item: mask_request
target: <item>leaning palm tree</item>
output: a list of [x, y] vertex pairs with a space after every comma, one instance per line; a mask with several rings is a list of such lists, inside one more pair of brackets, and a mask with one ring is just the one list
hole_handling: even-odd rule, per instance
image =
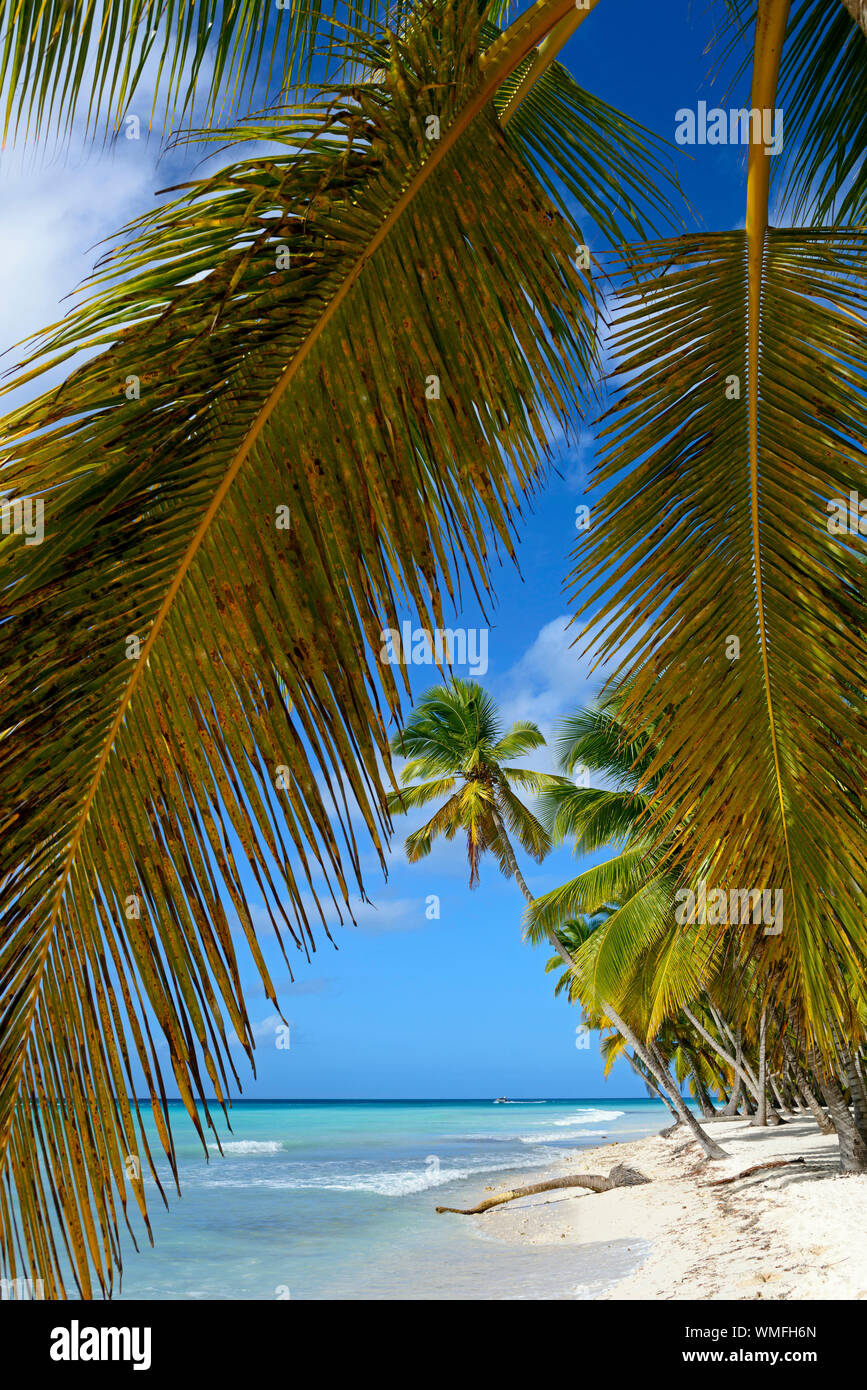
[[[471, 887], [478, 882], [479, 859], [487, 851], [494, 853], [504, 874], [515, 879], [528, 905], [529, 937], [536, 942], [546, 937], [572, 972], [586, 951], [573, 955], [564, 932], [554, 929], [555, 912], [541, 910], [520, 871], [508, 832], [539, 862], [552, 845], [547, 830], [513, 793], [514, 784], [541, 796], [546, 803], [558, 805], [576, 789], [567, 779], [506, 766], [505, 761], [541, 746], [544, 740], [536, 725], [519, 722], [503, 735], [493, 701], [477, 683], [456, 680], [447, 686], [429, 691], [420, 701], [403, 731], [393, 739], [392, 752], [410, 759], [400, 775], [406, 789], [390, 794], [389, 809], [401, 812], [446, 797], [433, 816], [404, 842], [411, 863], [428, 854], [437, 835], [450, 839], [460, 831], [466, 835]], [[617, 1029], [670, 1100], [679, 1118], [691, 1127], [710, 1158], [725, 1157], [724, 1152], [704, 1133], [660, 1062], [607, 998], [593, 1000], [596, 1010]], [[602, 938], [597, 930], [586, 941], [588, 947]], [[598, 911], [606, 895], [593, 905]]]

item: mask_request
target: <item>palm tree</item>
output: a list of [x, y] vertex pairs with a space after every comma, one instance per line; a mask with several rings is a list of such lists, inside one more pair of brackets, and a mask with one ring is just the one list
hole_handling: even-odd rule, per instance
[[[505, 875], [514, 878], [527, 902], [533, 939], [545, 935], [573, 971], [577, 965], [564, 934], [548, 924], [521, 873], [506, 829], [511, 830], [525, 849], [540, 863], [550, 847], [550, 837], [542, 825], [512, 792], [513, 783], [542, 796], [545, 801], [556, 805], [575, 788], [565, 779], [504, 766], [505, 761], [542, 745], [544, 740], [535, 724], [518, 723], [502, 736], [493, 701], [477, 683], [454, 680], [449, 686], [432, 689], [421, 699], [402, 732], [393, 739], [392, 752], [410, 759], [400, 775], [406, 789], [389, 795], [389, 809], [404, 811], [448, 796], [429, 821], [405, 839], [405, 849], [411, 863], [428, 854], [437, 835], [451, 839], [459, 830], [466, 834], [471, 887], [477, 883], [479, 859], [485, 851], [494, 852]], [[615, 1026], [656, 1081], [668, 1095], [680, 1119], [691, 1127], [710, 1158], [725, 1157], [724, 1152], [705, 1134], [684, 1102], [677, 1087], [663, 1079], [659, 1062], [615, 1009], [613, 999], [596, 1000], [599, 1012]], [[410, 785], [417, 776], [425, 780]]]
[[[691, 818], [677, 809], [657, 815], [658, 788], [665, 770], [651, 731], [636, 738], [622, 716], [628, 705], [628, 687], [612, 685], [595, 707], [565, 719], [557, 741], [565, 774], [580, 765], [604, 776], [611, 788], [576, 787], [566, 776], [543, 793], [541, 818], [557, 842], [570, 838], [579, 854], [614, 845], [615, 854], [537, 900], [527, 915], [530, 939], [567, 932], [576, 912], [594, 927], [572, 951], [571, 998], [613, 1019], [613, 1002], [656, 1061], [673, 1056], [679, 1080], [690, 1070], [700, 1100], [709, 1064], [729, 1077], [736, 1108], [739, 1089], [756, 1103], [755, 1124], [779, 1124], [779, 1116], [767, 1099], [777, 1070], [788, 1078], [824, 1131], [830, 1122], [814, 1097], [814, 1074], [837, 1132], [843, 1171], [865, 1171], [867, 1110], [857, 1057], [845, 1035], [837, 1032], [832, 1053], [811, 1058], [807, 1042], [809, 1031], [800, 993], [793, 994], [784, 1013], [774, 1010], [775, 981], [762, 938], [745, 940], [740, 933], [676, 925], [674, 896], [690, 841]], [[855, 976], [844, 981], [856, 1023], [848, 1033], [864, 1043], [864, 995]], [[841, 1087], [850, 1093], [851, 1112]], [[668, 1080], [666, 1063], [660, 1079]]]
[[478, 683], [454, 678], [448, 685], [432, 688], [418, 701], [403, 730], [392, 739], [392, 753], [409, 760], [401, 770], [402, 790], [388, 794], [388, 805], [391, 812], [405, 812], [446, 798], [426, 823], [405, 839], [406, 856], [412, 864], [429, 854], [436, 837], [452, 840], [458, 832], [466, 837], [470, 888], [478, 886], [480, 861], [486, 853], [494, 854], [503, 873], [515, 881], [529, 904], [534, 902], [517, 862], [509, 834], [539, 863], [550, 849], [550, 838], [543, 826], [516, 794], [514, 788], [540, 794], [559, 779], [524, 768], [511, 767], [512, 760], [545, 745], [539, 727], [527, 721], [516, 722], [505, 733], [502, 729], [493, 700]]

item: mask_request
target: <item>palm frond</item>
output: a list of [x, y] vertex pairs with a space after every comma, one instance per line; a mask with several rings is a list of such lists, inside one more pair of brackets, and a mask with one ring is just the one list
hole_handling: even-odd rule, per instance
[[559, 725], [555, 741], [560, 767], [572, 776], [579, 767], [601, 772], [628, 786], [647, 785], [647, 776], [651, 763], [651, 750], [646, 735], [636, 739], [621, 723], [618, 706], [623, 697], [616, 686], [610, 685], [593, 708], [585, 708], [565, 717]]
[[391, 815], [402, 813], [427, 804], [434, 799], [452, 792], [456, 784], [452, 776], [410, 786], [404, 786], [398, 791], [392, 791], [387, 794], [386, 801], [388, 811]]
[[575, 854], [592, 853], [605, 846], [625, 841], [634, 831], [648, 804], [648, 799], [636, 793], [584, 788], [568, 783], [546, 788], [540, 800], [540, 815], [555, 844], [562, 844], [568, 839], [573, 841]]
[[813, 224], [864, 227], [867, 220], [867, 159], [865, 155], [865, 132], [867, 128], [867, 84], [863, 78], [867, 57], [867, 36], [838, 0], [801, 0], [790, 18], [781, 75], [779, 103], [785, 111], [787, 134], [785, 157], [776, 171], [775, 194], [795, 224], [807, 219]]
[[497, 788], [496, 799], [504, 815], [507, 828], [517, 839], [524, 850], [540, 863], [551, 849], [550, 837], [542, 824], [509, 788], [507, 784], [501, 783]]
[[[305, 904], [321, 876], [348, 905], [350, 876], [361, 886], [355, 815], [381, 853], [388, 816], [378, 766], [390, 766], [386, 715], [400, 715], [398, 683], [379, 657], [383, 630], [397, 627], [399, 603], [433, 627], [461, 563], [484, 585], [491, 536], [508, 552], [520, 497], [541, 479], [546, 425], [571, 419], [570, 395], [591, 370], [593, 323], [589, 285], [575, 267], [576, 237], [500, 133], [489, 102], [497, 86], [558, 18], [543, 7], [480, 61], [477, 5], [460, 2], [406, 31], [353, 49], [352, 60], [378, 75], [309, 107], [307, 137], [284, 156], [244, 160], [197, 184], [134, 228], [134, 240], [114, 253], [92, 299], [49, 336], [22, 380], [83, 349], [103, 348], [65, 381], [4, 421], [3, 487], [46, 503], [46, 544], [33, 549], [5, 536], [1, 634], [4, 731], [0, 744], [0, 903], [4, 1049], [0, 1082], [4, 1271], [28, 1266], [54, 1298], [72, 1281], [84, 1296], [111, 1289], [119, 1263], [117, 1222], [130, 1197], [144, 1211], [143, 1181], [127, 1178], [127, 1157], [156, 1172], [126, 1095], [135, 1093], [133, 1055], [143, 1067], [164, 1150], [175, 1165], [154, 1025], [166, 1036], [170, 1069], [196, 1129], [212, 1124], [206, 1091], [224, 1103], [234, 1079], [226, 1029], [253, 1052], [227, 903], [231, 903], [270, 1000], [277, 1002], [234, 861], [246, 855], [272, 921], [305, 953], [313, 935]], [[42, 1214], [48, 1189], [68, 1245], [55, 1251]], [[434, 92], [443, 131], [433, 151], [423, 132]], [[101, 1127], [85, 1120], [95, 1094], [103, 1098]], [[426, 398], [425, 377], [441, 376], [441, 400]]]
[[440, 835], [450, 840], [454, 837], [458, 830], [464, 827], [464, 807], [461, 794], [457, 793], [448, 799], [423, 826], [411, 833], [405, 840], [405, 850], [409, 862], [414, 863], [427, 856], [431, 851], [435, 839]]
[[[4, 141], [19, 134], [35, 138], [69, 129], [83, 106], [86, 131], [117, 134], [137, 94], [148, 84], [153, 84], [152, 110], [142, 113], [142, 124], [162, 114], [162, 123], [171, 127], [189, 117], [198, 96], [207, 118], [225, 121], [256, 92], [262, 102], [270, 101], [295, 83], [310, 76], [314, 51], [326, 65], [341, 49], [347, 25], [372, 31], [387, 9], [379, 0], [298, 0], [279, 5], [263, 0], [80, 0], [21, 0], [5, 10], [0, 47], [0, 86], [5, 90]], [[391, 10], [394, 24], [408, 7], [398, 0]]]
[[[782, 889], [787, 926], [765, 949], [787, 968], [774, 976], [785, 998], [802, 991], [813, 1028], [849, 1015], [846, 978], [863, 978], [864, 931], [857, 902], [867, 881], [861, 800], [867, 747], [862, 677], [866, 652], [863, 564], [856, 541], [828, 530], [834, 499], [867, 492], [867, 361], [865, 357], [865, 233], [856, 230], [767, 228], [767, 155], [751, 147], [747, 231], [658, 243], [635, 259], [636, 281], [625, 291], [618, 313], [618, 368], [628, 380], [607, 421], [599, 479], [610, 484], [573, 579], [604, 631], [599, 653], [617, 651], [634, 679], [621, 717], [637, 736], [654, 734], [657, 793], [647, 825], [659, 833], [677, 816], [676, 851], [684, 853], [688, 873], [716, 884]], [[773, 106], [773, 55], [778, 55], [781, 5], [765, 6], [766, 52], [759, 42], [754, 106]]]
[[[498, 90], [495, 101], [500, 117], [529, 167], [544, 179], [551, 166], [560, 170], [555, 197], [564, 213], [574, 201], [614, 247], [631, 238], [657, 234], [681, 217], [686, 205], [670, 169], [669, 147], [656, 135], [581, 87], [562, 64], [554, 61], [539, 75], [537, 55], [531, 55]], [[575, 7], [562, 23], [576, 27], [588, 10]]]
[[[856, 19], [860, 0], [802, 0], [791, 8], [786, 28], [786, 39], [780, 68], [778, 106], [783, 113], [784, 140], [774, 160], [773, 185], [775, 200], [789, 222], [864, 227], [867, 214], [867, 165], [864, 134], [867, 123], [867, 88], [863, 76], [867, 53], [867, 35]], [[745, 33], [755, 23], [757, 0], [725, 0], [733, 16]]]
[[510, 761], [544, 745], [545, 739], [537, 725], [529, 721], [517, 721], [511, 727], [492, 747], [491, 754], [497, 761]]
[[536, 945], [543, 941], [549, 931], [559, 932], [565, 923], [582, 915], [595, 913], [608, 904], [620, 902], [631, 896], [648, 878], [648, 859], [646, 849], [642, 847], [631, 847], [603, 863], [586, 869], [575, 878], [537, 898], [525, 915], [525, 937]]
[[[643, 1031], [647, 1032], [650, 975], [642, 968], [636, 969], [636, 962], [644, 962], [657, 941], [665, 939], [672, 929], [672, 885], [664, 874], [638, 882], [633, 891], [621, 894], [616, 908], [593, 934], [592, 967], [583, 977], [583, 986], [588, 998], [602, 1006], [607, 1003], [617, 1008], [634, 1023], [641, 1021]], [[584, 947], [578, 957], [584, 960]]]

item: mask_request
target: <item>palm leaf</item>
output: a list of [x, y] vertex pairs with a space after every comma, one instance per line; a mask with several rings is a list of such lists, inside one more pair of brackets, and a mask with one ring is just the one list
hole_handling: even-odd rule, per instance
[[608, 845], [624, 841], [631, 835], [647, 805], [647, 799], [632, 792], [611, 791], [567, 785], [548, 789], [541, 800], [542, 819], [550, 831], [554, 842], [560, 844], [567, 839], [572, 839], [575, 855], [592, 853]]
[[[785, 140], [774, 161], [773, 184], [775, 199], [788, 221], [864, 226], [867, 209], [867, 161], [864, 154], [867, 123], [867, 84], [862, 80], [867, 53], [867, 16], [859, 0], [799, 0], [788, 17], [780, 71], [777, 104], [784, 114]], [[756, 0], [725, 0], [740, 32], [728, 48], [739, 46], [737, 41], [756, 20]]]
[[507, 785], [501, 783], [497, 789], [496, 799], [504, 815], [507, 829], [511, 830], [525, 851], [540, 863], [551, 849], [551, 838], [542, 824], [509, 788]]
[[[458, 4], [409, 28], [405, 39], [376, 39], [350, 56], [378, 76], [310, 107], [285, 156], [240, 161], [137, 224], [133, 240], [115, 252], [95, 297], [50, 336], [25, 378], [82, 349], [104, 348], [63, 383], [5, 420], [4, 486], [46, 501], [47, 544], [36, 550], [3, 538], [0, 896], [3, 1055], [0, 1091], [4, 1271], [30, 1270], [55, 1297], [73, 1282], [84, 1296], [111, 1289], [119, 1261], [118, 1221], [131, 1198], [145, 1216], [143, 1179], [127, 1179], [127, 1157], [157, 1174], [128, 1095], [136, 1092], [134, 1057], [143, 1068], [163, 1149], [175, 1167], [155, 1032], [165, 1035], [174, 1082], [199, 1133], [212, 1123], [205, 1090], [224, 1103], [233, 1079], [228, 1034], [253, 1055], [228, 904], [232, 906], [270, 999], [276, 1003], [235, 860], [246, 857], [272, 920], [307, 954], [312, 936], [304, 899], [322, 877], [348, 905], [350, 875], [361, 888], [355, 817], [380, 849], [387, 815], [378, 766], [388, 762], [387, 714], [399, 715], [398, 685], [378, 658], [382, 629], [396, 626], [399, 601], [434, 625], [461, 562], [484, 584], [491, 535], [508, 552], [521, 496], [541, 479], [546, 428], [571, 420], [569, 397], [592, 369], [591, 291], [574, 266], [576, 231], [557, 214], [497, 127], [489, 98], [568, 7], [537, 7], [480, 62], [476, 4]], [[432, 152], [422, 131], [436, 92], [443, 136]], [[430, 371], [443, 378], [437, 405], [424, 396]], [[48, 1205], [57, 1212], [62, 1248], [45, 1222]], [[292, 252], [288, 268], [275, 261], [283, 244]]]
[[457, 793], [449, 798], [435, 813], [429, 821], [408, 836], [405, 841], [405, 849], [409, 862], [414, 863], [427, 856], [431, 851], [434, 839], [440, 834], [450, 841], [464, 824], [464, 805], [461, 793]]
[[388, 792], [386, 799], [387, 807], [391, 814], [401, 813], [426, 804], [442, 795], [452, 792], [456, 784], [454, 777], [447, 777], [412, 786], [406, 786], [397, 791]]
[[[786, 967], [772, 976], [783, 997], [803, 996], [813, 1029], [822, 1034], [829, 1018], [849, 1019], [847, 979], [864, 979], [864, 929], [858, 902], [867, 880], [862, 800], [867, 742], [862, 677], [867, 650], [862, 558], [851, 539], [828, 533], [829, 501], [867, 492], [864, 232], [844, 229], [772, 229], [767, 226], [768, 158], [759, 144], [750, 150], [746, 231], [656, 243], [635, 259], [637, 281], [625, 290], [618, 313], [617, 364], [628, 380], [609, 416], [599, 477], [609, 485], [573, 579], [605, 631], [597, 650], [618, 655], [635, 673], [622, 718], [637, 736], [654, 734], [657, 792], [645, 826], [661, 837], [679, 820], [671, 852], [683, 855], [687, 874], [717, 885], [783, 889], [786, 927], [766, 948], [769, 968], [776, 959]], [[786, 5], [773, 0], [761, 7], [752, 105], [771, 108]]]
[[529, 721], [516, 721], [502, 738], [496, 740], [490, 752], [496, 760], [509, 761], [524, 754], [535, 750], [544, 745], [544, 737], [536, 724]]
[[864, 226], [867, 215], [867, 161], [865, 157], [865, 134], [867, 130], [867, 83], [863, 80], [867, 59], [867, 36], [838, 0], [801, 0], [790, 19], [780, 84], [780, 105], [784, 108], [788, 131], [786, 158], [776, 172], [776, 194], [794, 222], [808, 218], [814, 225], [832, 221], [841, 226]]
[[575, 878], [537, 898], [525, 915], [526, 938], [538, 945], [549, 931], [559, 932], [567, 922], [583, 915], [594, 913], [609, 904], [621, 902], [630, 897], [647, 882], [648, 871], [646, 846], [631, 846], [618, 855], [585, 870]]
[[[335, 19], [372, 30], [375, 19], [384, 17], [385, 7], [375, 0], [352, 0], [341, 6], [334, 0], [298, 0], [280, 6], [263, 0], [83, 0], [20, 0], [7, 11], [0, 39], [0, 84], [5, 89], [4, 140], [19, 133], [38, 138], [49, 131], [68, 130], [86, 100], [85, 130], [117, 132], [136, 95], [147, 81], [154, 83], [152, 120], [162, 102], [163, 124], [171, 126], [189, 116], [198, 95], [208, 118], [221, 106], [223, 120], [257, 90], [266, 102], [309, 73], [315, 49], [327, 60], [335, 50]], [[399, 0], [393, 11], [393, 22], [399, 22], [403, 6]]]

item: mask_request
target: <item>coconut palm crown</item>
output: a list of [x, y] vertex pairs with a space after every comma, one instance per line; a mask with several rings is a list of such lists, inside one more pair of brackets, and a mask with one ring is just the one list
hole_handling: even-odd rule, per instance
[[537, 794], [551, 790], [561, 779], [507, 763], [544, 745], [545, 741], [540, 729], [530, 721], [518, 721], [504, 733], [493, 700], [477, 682], [452, 679], [448, 684], [430, 689], [421, 699], [405, 727], [392, 741], [392, 752], [409, 760], [401, 771], [402, 790], [389, 795], [389, 810], [403, 813], [439, 800], [440, 804], [433, 816], [405, 839], [405, 850], [411, 863], [426, 857], [438, 835], [451, 840], [460, 831], [466, 835], [471, 888], [478, 884], [480, 860], [487, 851], [495, 855], [505, 876], [515, 877], [527, 900], [531, 900], [512, 850], [508, 832], [539, 863], [551, 848], [551, 838], [540, 822], [515, 793], [514, 787]]

